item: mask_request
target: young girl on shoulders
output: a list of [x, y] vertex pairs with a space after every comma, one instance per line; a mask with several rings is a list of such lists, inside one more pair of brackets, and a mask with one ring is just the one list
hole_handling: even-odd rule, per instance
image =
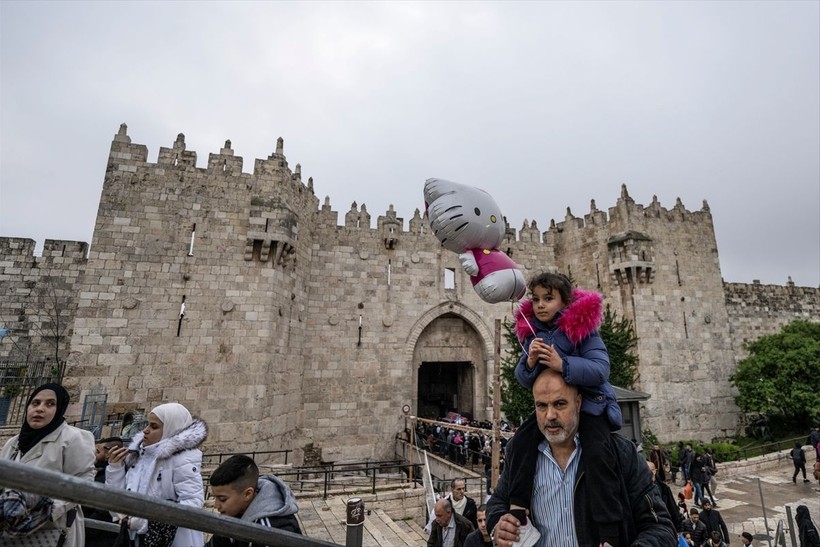
[[[595, 485], [597, 495], [591, 498], [591, 511], [598, 528], [600, 541], [616, 547], [620, 545], [620, 525], [623, 520], [619, 489], [620, 479], [615, 465], [616, 455], [609, 433], [622, 427], [622, 416], [613, 388], [609, 382], [610, 366], [607, 349], [598, 331], [603, 315], [603, 296], [598, 293], [574, 289], [566, 276], [553, 273], [541, 273], [529, 281], [530, 299], [524, 301], [516, 313], [515, 330], [524, 351], [515, 371], [519, 384], [530, 390], [538, 376], [546, 367], [560, 372], [567, 383], [579, 386], [583, 398], [579, 432], [586, 462], [585, 469], [589, 482]], [[530, 508], [532, 493], [532, 481], [515, 479], [534, 476], [539, 444], [544, 438], [533, 413], [516, 432], [516, 442], [530, 446], [532, 450], [515, 452], [523, 455], [520, 461], [508, 461], [512, 469], [524, 469], [511, 481], [511, 511], [525, 524], [524, 516]]]

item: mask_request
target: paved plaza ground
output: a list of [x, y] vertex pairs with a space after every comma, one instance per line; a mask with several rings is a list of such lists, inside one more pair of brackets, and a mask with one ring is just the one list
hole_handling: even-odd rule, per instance
[[[724, 480], [718, 475], [718, 483], [715, 493], [717, 508], [727, 524], [731, 537], [731, 543], [741, 545], [739, 536], [744, 530], [752, 533], [761, 545], [767, 545], [766, 539], [773, 536], [779, 521], [783, 521], [784, 526], [788, 526], [786, 505], [790, 507], [793, 519], [797, 506], [802, 504], [807, 506], [815, 524], [820, 524], [820, 484], [809, 475], [810, 483], [802, 483], [802, 476], [798, 477], [796, 484], [792, 483], [793, 468], [791, 464], [786, 465], [782, 464], [744, 477], [728, 477]], [[680, 481], [677, 486], [672, 486], [675, 496], [682, 488]], [[768, 522], [769, 534], [765, 526], [763, 506]], [[791, 544], [787, 533], [787, 546]], [[761, 489], [764, 497], [761, 504]]]

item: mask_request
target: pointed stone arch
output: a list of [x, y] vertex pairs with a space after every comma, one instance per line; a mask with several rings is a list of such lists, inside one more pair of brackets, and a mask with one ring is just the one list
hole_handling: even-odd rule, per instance
[[494, 338], [491, 330], [480, 315], [458, 302], [444, 302], [428, 310], [412, 325], [405, 344], [405, 358], [412, 371], [413, 399], [412, 409], [415, 414], [419, 411], [420, 403], [417, 391], [420, 379], [420, 369], [425, 362], [421, 356], [422, 350], [418, 346], [423, 334], [439, 320], [456, 318], [469, 328], [472, 334], [467, 333], [459, 340], [463, 341], [472, 338], [478, 341], [478, 347], [464, 350], [464, 359], [443, 358], [443, 362], [450, 362], [469, 369], [471, 376], [470, 380], [471, 384], [465, 392], [472, 393], [472, 400], [463, 406], [470, 409], [476, 419], [484, 420], [490, 418], [488, 388], [491, 384], [492, 372], [495, 366]]

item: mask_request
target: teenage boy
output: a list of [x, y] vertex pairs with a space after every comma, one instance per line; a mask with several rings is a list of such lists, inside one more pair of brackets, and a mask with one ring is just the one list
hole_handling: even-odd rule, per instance
[[493, 547], [493, 542], [486, 528], [486, 505], [483, 504], [477, 508], [477, 520], [478, 528], [469, 534], [465, 540], [464, 547]]
[[[261, 525], [301, 534], [296, 515], [298, 508], [295, 497], [289, 487], [280, 479], [273, 475], [260, 477], [258, 468], [252, 459], [244, 455], [234, 455], [223, 462], [212, 474], [209, 481], [214, 499], [214, 507], [221, 514]], [[212, 541], [213, 547], [244, 547], [249, 544], [218, 536], [214, 536]]]

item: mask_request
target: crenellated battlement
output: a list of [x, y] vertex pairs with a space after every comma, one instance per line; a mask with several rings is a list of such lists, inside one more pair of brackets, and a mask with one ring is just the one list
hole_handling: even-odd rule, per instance
[[[314, 183], [312, 177], [304, 185], [300, 163], [291, 172], [284, 151], [284, 139], [278, 138], [274, 152], [265, 159], [255, 159], [253, 173], [242, 173], [243, 157], [235, 155], [230, 139], [218, 153], [210, 153], [206, 168], [196, 168], [197, 153], [186, 149], [184, 134], [180, 133], [171, 147], [161, 147], [156, 164], [147, 162], [147, 147], [131, 143], [126, 124], [122, 124], [112, 143], [109, 170], [122, 172], [117, 181], [148, 182], [166, 175], [168, 169], [180, 169], [179, 182], [185, 181], [185, 172], [201, 173], [209, 179], [201, 190], [207, 191], [212, 186], [229, 188], [247, 186], [256, 197], [279, 192], [284, 188], [290, 188], [297, 197], [304, 193], [314, 198]], [[577, 217], [568, 206], [562, 220], [550, 219], [546, 231], [539, 232], [537, 221], [525, 219], [520, 231], [508, 226], [506, 243], [541, 244], [551, 247], [560, 241], [563, 234], [586, 230], [605, 230], [615, 234], [629, 231], [644, 223], [652, 221], [706, 223], [711, 226], [711, 212], [705, 199], [699, 211], [688, 211], [678, 197], [672, 208], [663, 207], [655, 194], [648, 206], [637, 203], [628, 193], [627, 186], [623, 183], [617, 203], [606, 211], [598, 210], [594, 198], [590, 203], [589, 212]], [[343, 229], [370, 230], [380, 234], [386, 229], [395, 236], [424, 233], [418, 225], [405, 227], [402, 219], [397, 216], [392, 204], [377, 220], [376, 226], [371, 225], [372, 218], [364, 203], [360, 206], [355, 201], [343, 215], [343, 224], [339, 225], [339, 211], [333, 209], [328, 196], [320, 207], [318, 200], [311, 200], [317, 209], [316, 228], [321, 231]], [[298, 199], [289, 206], [301, 209], [309, 203]]]
[[185, 134], [179, 133], [171, 147], [160, 147], [156, 163], [148, 162], [148, 150], [145, 145], [133, 144], [127, 133], [127, 125], [123, 123], [113, 140], [109, 157], [106, 182], [116, 188], [132, 185], [167, 183], [176, 194], [189, 189], [204, 195], [247, 190], [252, 196], [264, 196], [281, 193], [287, 189], [293, 197], [287, 201], [294, 207], [301, 208], [319, 206], [313, 191], [313, 179], [309, 177], [307, 185], [302, 182], [301, 164], [291, 171], [284, 153], [284, 141], [281, 137], [277, 139], [275, 151], [265, 159], [255, 159], [253, 173], [243, 173], [244, 158], [235, 155], [231, 141], [227, 140], [218, 153], [209, 153], [207, 164], [204, 168], [196, 167], [198, 152], [186, 149]]
[[[132, 143], [124, 123], [113, 139], [89, 257], [86, 243], [48, 239], [39, 257], [33, 239], [0, 239], [0, 323], [12, 328], [16, 346], [41, 353], [47, 350], [48, 307], [57, 302], [67, 327], [62, 355], [70, 351], [67, 378], [80, 392], [102, 383], [111, 402], [147, 408], [159, 401], [178, 400], [208, 420], [210, 449], [295, 449], [318, 447], [325, 461], [382, 457], [393, 448], [385, 441], [399, 426], [399, 410], [406, 404], [419, 415], [456, 405], [480, 418], [491, 413], [490, 380], [494, 368], [492, 323], [509, 316], [511, 306], [489, 305], [477, 296], [455, 253], [443, 250], [419, 208], [404, 216], [391, 203], [383, 213], [371, 213], [361, 199], [335, 211], [328, 196], [320, 202], [310, 177], [305, 184], [300, 163], [290, 168], [281, 136], [268, 157], [254, 160], [249, 174], [229, 139], [200, 168], [182, 133], [150, 163], [147, 146]], [[528, 277], [545, 270], [569, 274], [579, 286], [602, 292], [613, 310], [634, 323], [641, 369], [637, 389], [653, 394], [642, 407], [642, 423], [661, 437], [709, 439], [735, 432], [738, 422], [733, 389], [728, 383], [744, 341], [770, 333], [794, 317], [820, 318], [820, 289], [723, 283], [709, 205], [690, 212], [679, 199], [665, 208], [655, 195], [647, 206], [635, 202], [624, 185], [613, 207], [599, 209], [594, 199], [582, 215], [567, 208], [554, 218], [504, 219], [505, 236], [501, 246]], [[437, 385], [451, 385], [452, 393], [432, 393], [434, 368]], [[8, 344], [0, 346], [0, 358], [12, 355]], [[691, 392], [693, 381], [711, 389]]]
[[29, 238], [7, 237], [0, 237], [0, 259], [7, 260], [17, 260], [23, 258], [33, 258], [36, 245], [36, 241]]
[[68, 259], [85, 259], [88, 255], [88, 243], [84, 242], [65, 240], [46, 239], [43, 248], [42, 257], [60, 257]]
[[36, 244], [35, 240], [28, 238], [0, 237], [0, 257], [6, 260], [63, 258], [73, 260], [83, 260], [87, 258], [88, 252], [88, 243], [84, 242], [69, 240], [46, 239], [40, 256], [35, 254]]
[[[626, 185], [622, 185], [622, 193], [615, 206], [609, 208], [607, 212], [597, 209], [595, 199], [591, 200], [589, 212], [582, 217], [576, 217], [568, 207], [564, 219], [558, 222], [551, 218], [547, 231], [540, 232], [537, 221], [525, 219], [519, 231], [513, 228], [507, 222], [505, 244], [541, 245], [550, 247], [567, 234], [585, 230], [594, 231], [610, 231], [612, 236], [634, 231], [649, 222], [670, 223], [706, 223], [711, 229], [711, 213], [705, 199], [702, 210], [689, 212], [678, 197], [672, 209], [662, 208], [656, 195], [649, 206], [638, 205], [628, 194]], [[403, 219], [398, 217], [392, 203], [383, 215], [379, 215], [375, 227], [371, 223], [371, 216], [364, 203], [360, 207], [355, 201], [344, 215], [343, 225], [338, 224], [339, 212], [333, 209], [329, 197], [325, 197], [317, 218], [317, 230], [358, 230], [381, 234], [387, 229], [396, 237], [425, 234], [424, 227], [426, 221], [417, 209], [409, 225], [405, 228]], [[644, 255], [647, 249], [641, 249]]]

